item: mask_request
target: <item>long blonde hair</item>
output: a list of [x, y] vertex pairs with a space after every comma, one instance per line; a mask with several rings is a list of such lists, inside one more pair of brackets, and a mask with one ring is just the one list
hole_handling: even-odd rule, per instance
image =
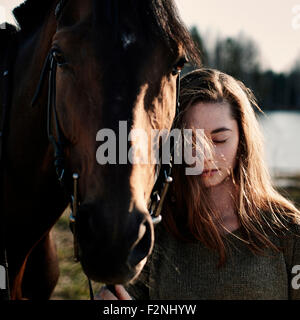
[[[264, 247], [269, 247], [279, 251], [278, 247], [272, 243], [269, 237], [270, 232], [278, 235], [288, 228], [289, 223], [300, 223], [300, 212], [293, 204], [279, 193], [274, 187], [264, 159], [263, 137], [253, 108], [261, 111], [257, 104], [254, 96], [250, 90], [241, 82], [228, 75], [216, 70], [203, 68], [189, 73], [182, 78], [180, 94], [181, 111], [175, 123], [177, 128], [183, 128], [183, 118], [188, 109], [197, 102], [214, 103], [226, 102], [230, 104], [232, 116], [238, 123], [240, 133], [236, 167], [232, 173], [232, 178], [238, 191], [235, 200], [238, 217], [243, 235], [242, 239], [248, 246], [250, 250], [256, 253], [262, 253]], [[178, 238], [188, 241], [200, 240], [206, 246], [219, 252], [221, 266], [226, 261], [226, 248], [221, 230], [222, 225], [219, 215], [213, 210], [205, 194], [205, 189], [201, 184], [198, 176], [185, 176], [183, 165], [175, 165], [173, 170], [174, 174], [174, 182], [167, 197], [164, 213], [165, 227]]]

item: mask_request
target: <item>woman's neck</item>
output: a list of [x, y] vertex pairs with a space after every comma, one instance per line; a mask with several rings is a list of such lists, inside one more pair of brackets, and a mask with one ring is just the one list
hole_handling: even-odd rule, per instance
[[217, 211], [221, 218], [221, 222], [224, 227], [230, 232], [234, 231], [239, 228], [240, 225], [237, 212], [236, 199], [237, 201], [238, 194], [237, 190], [231, 179], [229, 177], [218, 185], [210, 188], [209, 197], [210, 202], [212, 205], [212, 209]]

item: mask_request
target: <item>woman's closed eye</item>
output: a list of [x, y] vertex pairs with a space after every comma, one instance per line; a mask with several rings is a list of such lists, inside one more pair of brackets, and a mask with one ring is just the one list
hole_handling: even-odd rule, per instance
[[218, 144], [225, 143], [229, 138], [228, 134], [217, 134], [219, 135], [212, 136], [212, 142], [216, 144]]
[[230, 129], [225, 127], [221, 127], [221, 128], [216, 129], [211, 132], [211, 141], [216, 144], [220, 144], [225, 143], [230, 137], [230, 133], [233, 131]]
[[219, 144], [220, 143], [224, 143], [229, 139], [225, 139], [223, 140], [213, 140], [213, 143]]

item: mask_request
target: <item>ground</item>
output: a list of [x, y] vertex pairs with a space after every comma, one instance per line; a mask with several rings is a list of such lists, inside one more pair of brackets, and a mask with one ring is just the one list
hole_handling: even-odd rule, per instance
[[[73, 255], [73, 236], [69, 227], [69, 213], [67, 209], [54, 227], [54, 237], [56, 242], [59, 260], [60, 276], [58, 283], [51, 299], [60, 300], [89, 300], [89, 292], [88, 281], [82, 270], [79, 262], [74, 262]], [[92, 282], [95, 293], [100, 288], [102, 284]]]

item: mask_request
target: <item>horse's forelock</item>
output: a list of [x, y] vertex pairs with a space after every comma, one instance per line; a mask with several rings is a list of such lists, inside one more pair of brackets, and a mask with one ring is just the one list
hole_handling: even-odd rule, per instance
[[111, 33], [115, 38], [121, 36], [121, 23], [125, 20], [130, 20], [131, 24], [135, 26], [136, 30], [142, 33], [144, 37], [150, 40], [159, 38], [167, 44], [170, 49], [177, 50], [178, 45], [182, 46], [188, 57], [196, 64], [200, 64], [199, 54], [185, 26], [179, 18], [176, 7], [173, 0], [102, 0], [104, 1], [93, 0], [93, 8], [94, 24], [97, 29], [100, 25], [104, 25], [108, 26]]

